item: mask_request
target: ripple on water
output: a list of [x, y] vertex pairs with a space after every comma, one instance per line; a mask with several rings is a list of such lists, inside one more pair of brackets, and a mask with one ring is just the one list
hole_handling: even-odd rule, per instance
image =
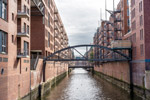
[[[97, 77], [94, 77], [89, 74], [88, 73], [86, 70], [80, 69], [75, 69], [70, 76], [65, 78], [58, 86], [56, 86], [46, 98], [45, 100], [130, 100], [130, 98], [128, 94], [117, 87]], [[141, 100], [139, 99], [134, 99], [137, 100]]]

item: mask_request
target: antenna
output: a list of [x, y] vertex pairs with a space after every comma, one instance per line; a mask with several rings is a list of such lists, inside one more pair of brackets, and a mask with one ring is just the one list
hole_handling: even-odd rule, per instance
[[115, 4], [114, 0], [113, 1], [113, 13], [115, 10]]
[[100, 10], [100, 19], [102, 22], [102, 7]]
[[105, 0], [105, 18], [107, 21], [107, 10], [106, 12], [107, 8], [107, 0]]

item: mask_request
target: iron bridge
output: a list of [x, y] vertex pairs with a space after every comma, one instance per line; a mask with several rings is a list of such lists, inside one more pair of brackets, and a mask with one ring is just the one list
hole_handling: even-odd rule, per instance
[[[43, 59], [43, 80], [45, 83], [45, 75], [46, 63], [47, 61], [51, 61], [58, 62], [56, 61], [63, 62], [80, 61], [84, 61], [97, 62], [103, 63], [107, 62], [118, 61], [131, 61], [132, 59], [132, 49], [130, 48], [111, 48], [103, 46], [97, 45], [86, 44], [84, 45], [80, 45], [70, 46], [66, 48], [64, 48], [55, 52]], [[96, 47], [98, 53], [97, 54], [96, 56], [95, 54], [93, 58], [89, 58], [89, 56], [88, 55], [84, 55], [79, 51], [75, 48], [81, 48], [85, 47], [87, 53], [89, 46], [91, 49], [92, 47], [94, 51]], [[73, 52], [75, 51], [81, 55], [82, 57], [82, 59], [80, 59], [74, 58], [69, 55], [64, 55], [64, 51], [65, 52], [68, 51], [73, 51]], [[105, 54], [103, 53], [104, 51], [105, 53]], [[81, 66], [82, 68], [84, 67], [82, 66]]]

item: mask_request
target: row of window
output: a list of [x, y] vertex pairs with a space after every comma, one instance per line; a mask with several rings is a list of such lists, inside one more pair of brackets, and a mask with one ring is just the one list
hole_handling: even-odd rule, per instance
[[28, 24], [27, 26], [25, 22], [24, 25], [23, 32], [29, 34], [30, 30], [30, 28]]
[[[139, 18], [139, 22], [141, 23], [139, 23], [141, 27], [143, 24], [143, 16], [142, 14]], [[132, 30], [132, 31], [136, 29], [136, 23], [135, 19], [132, 23], [132, 28], [131, 26]]]
[[[131, 12], [131, 18], [133, 19], [135, 17], [136, 13], [135, 7]], [[139, 4], [139, 12], [141, 12], [143, 8], [143, 7], [142, 4], [143, 6], [142, 2], [142, 0]]]
[[[129, 37], [128, 40], [130, 40], [135, 43], [136, 41], [136, 33], [135, 33]], [[141, 29], [140, 32], [140, 40], [143, 40], [144, 38], [143, 29]]]

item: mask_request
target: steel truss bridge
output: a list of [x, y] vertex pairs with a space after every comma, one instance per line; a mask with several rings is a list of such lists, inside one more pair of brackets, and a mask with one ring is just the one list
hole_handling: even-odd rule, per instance
[[[88, 44], [84, 45], [80, 45], [70, 46], [57, 51], [43, 59], [43, 80], [45, 83], [45, 76], [46, 62], [49, 61], [60, 62], [64, 62], [81, 61], [98, 62], [102, 63], [106, 62], [119, 61], [131, 61], [132, 59], [132, 49], [130, 48], [110, 48], [98, 45], [93, 45]], [[88, 51], [88, 47], [93, 48], [93, 50], [96, 49], [98, 50], [98, 54], [97, 56], [99, 57], [95, 57], [91, 58], [87, 55], [89, 54], [83, 55], [81, 52], [76, 49], [79, 48], [83, 48], [83, 46], [86, 50], [86, 54]], [[75, 51], [81, 55], [82, 57], [83, 58], [79, 59], [72, 57], [68, 54], [69, 55], [64, 54], [67, 50], [67, 52], [71, 51], [73, 52]], [[107, 53], [103, 54], [104, 50]], [[80, 68], [83, 67], [82, 65]]]

